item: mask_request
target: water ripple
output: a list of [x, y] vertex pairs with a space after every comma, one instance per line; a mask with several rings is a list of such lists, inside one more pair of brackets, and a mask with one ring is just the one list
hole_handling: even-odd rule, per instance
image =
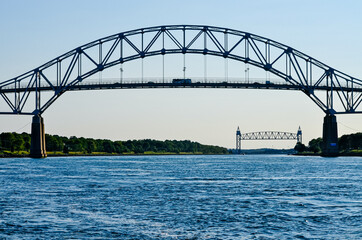
[[343, 158], [327, 159], [316, 157], [270, 156], [231, 156], [169, 156], [121, 157], [87, 157], [51, 158], [38, 160], [30, 159], [0, 159], [0, 239], [362, 239], [361, 225], [362, 221], [362, 158]]

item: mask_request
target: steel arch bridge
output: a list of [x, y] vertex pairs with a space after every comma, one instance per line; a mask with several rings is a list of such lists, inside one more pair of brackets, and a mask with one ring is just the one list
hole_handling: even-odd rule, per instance
[[[168, 82], [163, 82], [156, 85], [142, 83], [136, 84], [117, 84], [102, 86], [101, 84], [96, 87], [87, 83], [87, 79], [91, 76], [113, 66], [137, 59], [158, 55], [177, 54], [192, 54], [213, 55], [250, 64], [269, 72], [284, 80], [285, 84], [281, 85], [267, 84], [234, 84], [222, 81], [217, 84], [205, 83], [190, 83], [187, 87], [259, 88], [301, 90], [310, 98], [327, 114], [362, 113], [361, 105], [362, 99], [362, 81], [339, 71], [295, 49], [270, 39], [246, 32], [226, 28], [198, 25], [169, 25], [137, 29], [108, 36], [76, 48], [34, 69], [14, 78], [0, 83], [0, 94], [8, 107], [10, 111], [0, 111], [0, 114], [27, 114], [34, 115], [41, 114], [59, 97], [68, 90], [84, 90], [102, 88], [130, 88], [180, 87]], [[34, 111], [25, 111], [23, 107], [29, 102], [29, 94], [33, 94]], [[49, 91], [51, 96], [46, 99], [41, 98], [41, 91]], [[319, 91], [325, 92], [325, 96], [320, 96], [315, 92]]]
[[[332, 136], [336, 135], [337, 128], [330, 127], [336, 125], [335, 114], [356, 113], [362, 113], [362, 81], [335, 69], [293, 48], [268, 38], [245, 32], [226, 28], [200, 25], [169, 25], [137, 29], [115, 34], [86, 44], [76, 48], [36, 68], [16, 77], [0, 83], [0, 93], [3, 104], [8, 110], [0, 110], [0, 114], [23, 114], [34, 115], [32, 123], [40, 125], [31, 129], [40, 132], [38, 136], [44, 135], [43, 120], [40, 115], [66, 91], [75, 90], [87, 90], [109, 88], [183, 88], [187, 87], [200, 88], [210, 87], [217, 88], [256, 88], [298, 90], [302, 91], [326, 113], [326, 129], [332, 129]], [[191, 54], [210, 55], [247, 63], [264, 70], [282, 79], [284, 83], [279, 85], [266, 82], [244, 83], [231, 83], [226, 81], [214, 82], [190, 82], [179, 84], [172, 82], [155, 82], [99, 84], [95, 85], [86, 82], [89, 78], [97, 73], [114, 66], [138, 59], [159, 55], [165, 56], [169, 54]], [[36, 140], [39, 146], [45, 146], [44, 142]]]

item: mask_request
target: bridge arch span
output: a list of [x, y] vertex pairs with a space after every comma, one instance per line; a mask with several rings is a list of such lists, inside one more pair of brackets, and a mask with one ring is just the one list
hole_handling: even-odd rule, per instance
[[[142, 58], [159, 55], [176, 54], [194, 54], [211, 55], [227, 59], [231, 59], [253, 65], [283, 79], [285, 83], [283, 86], [276, 86], [270, 83], [260, 84], [229, 83], [225, 81], [217, 83], [196, 83], [188, 82], [178, 85], [171, 82], [154, 84], [116, 84], [111, 88], [122, 88], [191, 87], [198, 88], [211, 87], [234, 88], [257, 88], [278, 89], [301, 90], [326, 113], [323, 126], [324, 152], [328, 157], [338, 154], [338, 145], [337, 126], [335, 114], [354, 113], [362, 113], [362, 81], [349, 75], [339, 71], [293, 48], [273, 40], [253, 34], [241, 31], [225, 28], [201, 25], [169, 25], [137, 29], [116, 34], [94, 41], [76, 48], [36, 68], [14, 78], [0, 83], [0, 97], [6, 103], [0, 106], [8, 106], [7, 111], [0, 110], [0, 114], [24, 114], [33, 115], [31, 155], [35, 157], [46, 157], [44, 130], [44, 123], [41, 114], [65, 92], [71, 90], [83, 90], [96, 89], [84, 83], [89, 77], [108, 68], [127, 62]], [[34, 110], [26, 110], [27, 101], [34, 104]], [[43, 91], [48, 91], [48, 98], [44, 99]], [[98, 89], [104, 87], [99, 84]], [[32, 103], [29, 99], [35, 99]]]
[[[249, 64], [270, 72], [284, 80], [286, 85], [293, 89], [301, 90], [310, 98], [328, 115], [362, 112], [357, 108], [361, 106], [362, 98], [362, 81], [339, 71], [293, 48], [268, 38], [246, 32], [225, 28], [201, 25], [169, 25], [137, 29], [115, 34], [86, 44], [76, 48], [28, 72], [7, 81], [0, 83], [0, 94], [10, 108], [10, 112], [0, 112], [4, 114], [30, 114], [34, 115], [41, 114], [63, 93], [85, 83], [89, 77], [108, 68], [127, 62], [142, 58], [159, 55], [178, 54], [194, 54], [211, 55], [224, 58], [231, 59]], [[35, 110], [30, 112], [23, 111], [30, 92], [35, 92]], [[40, 101], [40, 91], [52, 91], [51, 97], [44, 101]], [[327, 97], [322, 97], [315, 92], [322, 89]], [[15, 97], [8, 97], [8, 94], [15, 94]], [[235, 87], [228, 84], [226, 87]], [[205, 87], [196, 85], [192, 87]]]

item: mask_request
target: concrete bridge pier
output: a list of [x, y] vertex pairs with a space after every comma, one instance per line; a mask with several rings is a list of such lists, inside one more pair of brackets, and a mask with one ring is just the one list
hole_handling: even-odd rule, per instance
[[45, 142], [44, 121], [41, 115], [34, 115], [32, 121], [31, 136], [31, 140], [30, 157], [35, 158], [43, 158], [47, 157], [46, 150]]
[[324, 117], [323, 130], [323, 141], [322, 152], [322, 156], [329, 157], [334, 157], [338, 156], [339, 152], [338, 145], [338, 137], [337, 124], [336, 117], [337, 116], [328, 114]]

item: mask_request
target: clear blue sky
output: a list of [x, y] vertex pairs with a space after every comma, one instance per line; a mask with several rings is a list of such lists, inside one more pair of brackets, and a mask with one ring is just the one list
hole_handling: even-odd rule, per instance
[[[67, 1], [22, 1], [14, 0], [0, 2], [0, 52], [0, 81], [4, 81], [34, 68], [67, 51], [91, 41], [116, 33], [148, 26], [176, 24], [203, 24], [230, 28], [254, 33], [283, 43], [301, 51], [341, 71], [361, 79], [362, 75], [362, 48], [361, 44], [362, 2], [349, 0], [343, 1], [291, 1], [283, 0], [269, 1], [265, 0], [253, 1], [187, 1]], [[58, 100], [44, 114], [47, 134], [70, 135], [118, 140], [153, 138], [157, 139], [188, 139], [207, 144], [234, 147], [236, 127], [239, 125], [242, 132], [269, 130], [290, 131], [295, 132], [300, 124], [304, 134], [304, 143], [322, 134], [323, 112], [309, 99], [300, 92], [287, 91], [229, 90], [167, 90], [125, 90], [67, 93]], [[30, 132], [31, 116], [0, 116], [0, 131]], [[362, 130], [361, 115], [337, 116], [339, 123], [339, 135]], [[293, 147], [295, 142], [246, 142], [242, 144], [244, 148], [265, 147]]]

